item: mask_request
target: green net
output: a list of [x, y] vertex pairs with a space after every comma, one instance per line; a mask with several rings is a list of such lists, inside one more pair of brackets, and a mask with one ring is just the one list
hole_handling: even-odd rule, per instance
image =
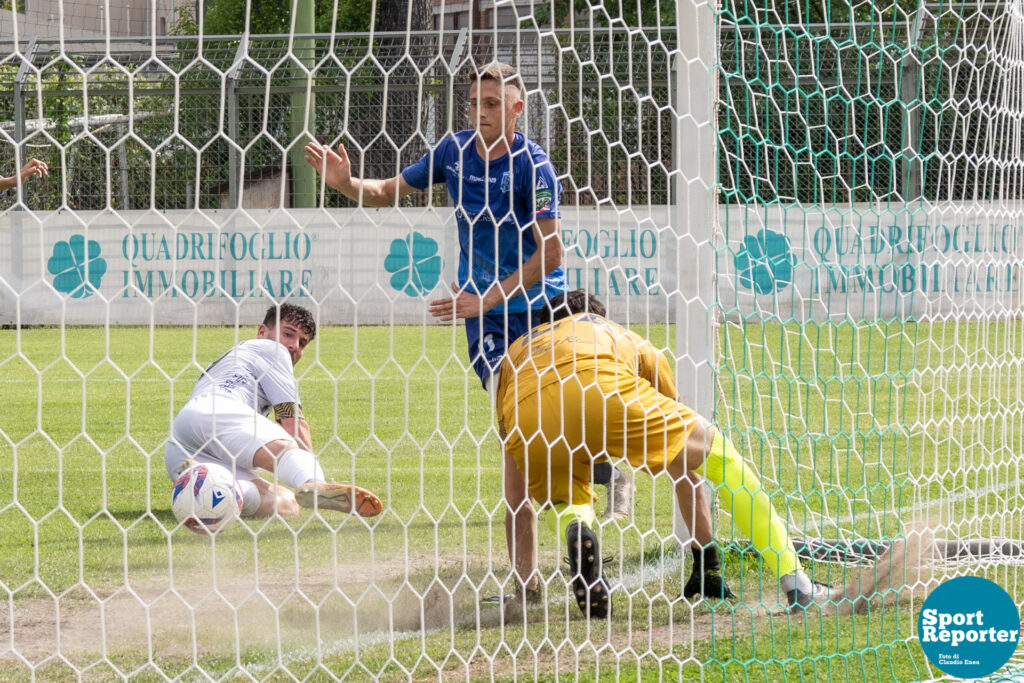
[[[773, 9], [728, 2], [721, 13], [719, 134], [722, 232], [716, 254], [724, 285], [718, 289], [718, 417], [740, 449], [773, 484], [776, 508], [783, 509], [806, 557], [830, 560], [813, 568], [834, 583], [899, 539], [935, 538], [924, 572], [906, 569], [875, 603], [882, 628], [835, 625], [834, 637], [888, 670], [868, 675], [913, 680], [935, 676], [915, 656], [916, 614], [932, 583], [965, 574], [985, 576], [1005, 587], [1019, 605], [1021, 576], [1014, 546], [998, 547], [990, 539], [1020, 538], [1021, 519], [1019, 361], [1024, 344], [1021, 325], [1021, 168], [1016, 146], [1022, 77], [1019, 6], [954, 3], [900, 3], [865, 5], [795, 3]], [[852, 676], [850, 656], [835, 650], [825, 666], [830, 675]], [[753, 663], [733, 670], [757, 678], [763, 670]], [[755, 631], [751, 641], [773, 642]]]

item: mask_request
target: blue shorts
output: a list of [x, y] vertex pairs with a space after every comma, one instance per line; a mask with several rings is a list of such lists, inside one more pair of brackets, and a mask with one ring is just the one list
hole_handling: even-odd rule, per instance
[[535, 312], [526, 311], [515, 313], [490, 313], [474, 318], [467, 318], [465, 324], [469, 356], [473, 367], [485, 388], [488, 377], [499, 372], [501, 363], [509, 345], [532, 328]]

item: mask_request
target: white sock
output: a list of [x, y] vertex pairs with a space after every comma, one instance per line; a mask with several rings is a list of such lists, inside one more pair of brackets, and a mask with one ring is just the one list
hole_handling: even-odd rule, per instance
[[243, 502], [241, 513], [243, 517], [255, 515], [259, 509], [261, 501], [261, 496], [258, 488], [251, 480], [236, 480], [242, 492]]
[[813, 585], [808, 575], [801, 569], [797, 570], [780, 578], [780, 587], [785, 593], [797, 589], [801, 594], [809, 595], [813, 593]]
[[289, 487], [295, 489], [312, 480], [325, 481], [325, 475], [314, 454], [302, 449], [290, 449], [277, 458], [276, 473], [280, 482]]

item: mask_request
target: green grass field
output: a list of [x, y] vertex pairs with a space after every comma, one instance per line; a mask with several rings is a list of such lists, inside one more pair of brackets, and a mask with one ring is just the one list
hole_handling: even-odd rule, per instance
[[[911, 681], [938, 677], [913, 638], [919, 598], [904, 590], [900, 600], [856, 617], [779, 615], [776, 585], [721, 515], [718, 536], [728, 547], [725, 572], [742, 603], [695, 606], [677, 598], [686, 575], [671, 534], [669, 482], [640, 479], [634, 518], [603, 528], [603, 552], [612, 557], [610, 576], [621, 581], [613, 619], [588, 624], [568, 600], [556, 541], [541, 527], [541, 563], [549, 601], [506, 623], [479, 598], [511, 589], [504, 535], [498, 439], [486, 396], [465, 364], [462, 330], [448, 327], [324, 328], [298, 368], [304, 407], [326, 473], [377, 491], [387, 504], [383, 515], [369, 520], [325, 514], [237, 524], [211, 540], [177, 527], [170, 511], [170, 484], [163, 467], [163, 439], [201, 369], [251, 330], [113, 327], [0, 330], [0, 376], [6, 395], [0, 415], [0, 651], [4, 680], [105, 680], [128, 676], [143, 680], [270, 680], [494, 678], [777, 680], [792, 678]], [[723, 328], [718, 421], [756, 466], [797, 534], [890, 539], [928, 521], [952, 536], [1023, 537], [1019, 458], [1024, 449], [1024, 336], [1018, 323], [952, 323], [924, 325], [730, 325]], [[1024, 574], [1018, 566], [990, 564], [942, 569], [988, 576], [1024, 601]], [[660, 346], [673, 348], [671, 327], [638, 329]], [[842, 581], [841, 567], [814, 566], [815, 578]]]

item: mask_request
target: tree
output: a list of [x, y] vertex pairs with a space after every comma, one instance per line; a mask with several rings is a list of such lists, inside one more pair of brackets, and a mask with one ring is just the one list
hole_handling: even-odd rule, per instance
[[[344, 132], [355, 164], [362, 162], [362, 173], [369, 177], [392, 177], [401, 165], [412, 161], [424, 151], [404, 143], [414, 138], [423, 119], [418, 93], [421, 74], [434, 54], [425, 55], [425, 37], [413, 34], [406, 41], [406, 31], [423, 32], [431, 27], [431, 11], [425, 0], [315, 0], [315, 29], [317, 33], [361, 33], [365, 35], [336, 48], [335, 55], [344, 68], [339, 70], [333, 62], [321, 66], [316, 73], [316, 87], [338, 89], [338, 93], [318, 96], [316, 111], [316, 129], [331, 136]], [[207, 0], [202, 23], [205, 35], [240, 35], [247, 27], [252, 40], [266, 49], [267, 41], [256, 36], [289, 34], [292, 0]], [[261, 154], [261, 142], [251, 149], [245, 163], [281, 163], [271, 154]], [[277, 120], [288, 119], [287, 104], [276, 95], [270, 104]], [[195, 34], [199, 28], [195, 21], [179, 21], [175, 24], [185, 33]], [[346, 205], [349, 201], [332, 193], [327, 199], [331, 204]], [[366, 53], [372, 53], [377, 60], [357, 65]], [[262, 106], [244, 105], [239, 108], [248, 111], [262, 111]], [[371, 20], [378, 35], [369, 43]], [[252, 57], [258, 61], [273, 63], [277, 58], [269, 60]], [[246, 23], [247, 1], [249, 5], [249, 19]], [[246, 124], [238, 128], [244, 136]], [[392, 32], [400, 32], [405, 35], [385, 35]], [[380, 88], [386, 77], [387, 89]]]
[[[205, 35], [238, 35], [247, 31], [252, 35], [289, 34], [292, 0], [209, 0], [204, 6], [203, 26]], [[373, 0], [315, 0], [315, 29], [317, 33], [342, 32], [368, 32]], [[245, 20], [247, 1], [250, 6], [248, 27]]]
[[[377, 0], [376, 30], [381, 34], [373, 47], [381, 67], [387, 74], [387, 88], [359, 94], [371, 115], [350, 119], [348, 135], [361, 153], [363, 176], [386, 178], [396, 176], [401, 167], [416, 160], [424, 151], [420, 145], [405, 145], [421, 130], [425, 109], [419, 98], [419, 85], [432, 55], [425, 37], [413, 33], [428, 31], [431, 23], [431, 14], [426, 0]], [[384, 72], [377, 75], [377, 83], [384, 81]]]

